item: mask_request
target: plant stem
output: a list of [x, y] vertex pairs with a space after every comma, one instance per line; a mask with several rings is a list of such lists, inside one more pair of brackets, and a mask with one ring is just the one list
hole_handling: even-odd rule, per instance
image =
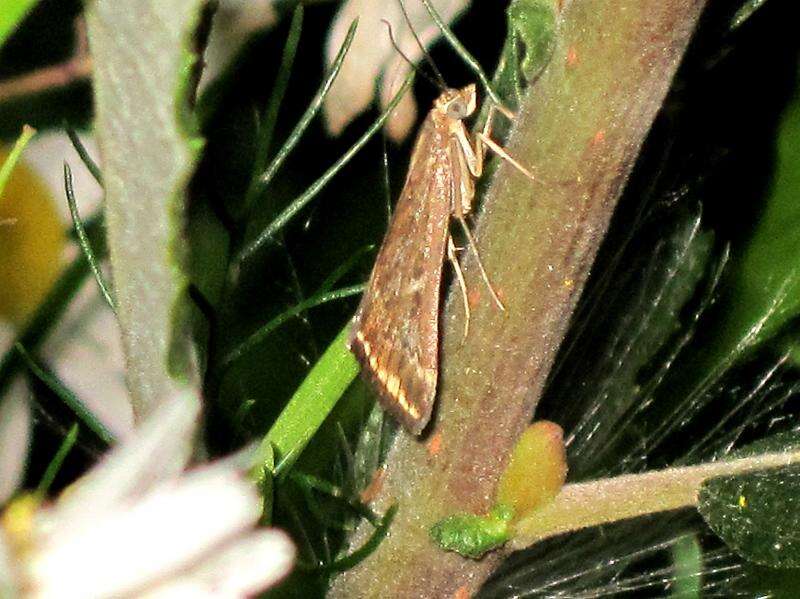
[[625, 475], [589, 482], [566, 485], [553, 503], [533, 512], [514, 525], [513, 538], [508, 549], [520, 549], [547, 538], [579, 529], [658, 512], [696, 506], [701, 484], [708, 479], [795, 464], [800, 460], [800, 452], [778, 452], [687, 467], [672, 468], [640, 474]]
[[[537, 175], [536, 185], [504, 163], [498, 169], [484, 200], [484, 213], [477, 230], [482, 260], [505, 302], [506, 312], [497, 311], [482, 288], [474, 259], [468, 257], [464, 264], [468, 287], [481, 296], [472, 310], [471, 335], [462, 343], [462, 311], [457, 294], [449, 296], [442, 324], [443, 341], [437, 418], [433, 425], [439, 450], [433, 458], [422, 441], [400, 434], [387, 460], [385, 482], [373, 508], [381, 512], [398, 499], [400, 506], [390, 534], [371, 557], [333, 581], [331, 597], [450, 597], [457, 592], [474, 593], [499, 562], [501, 555], [489, 555], [478, 563], [435, 548], [428, 538], [429, 528], [442, 517], [457, 512], [485, 513], [494, 501], [497, 482], [518, 437], [530, 420], [616, 203], [687, 44], [705, 1], [701, 0], [583, 0], [565, 5], [553, 58], [531, 91], [523, 98], [507, 151]], [[363, 525], [350, 542], [357, 545], [370, 531]]]

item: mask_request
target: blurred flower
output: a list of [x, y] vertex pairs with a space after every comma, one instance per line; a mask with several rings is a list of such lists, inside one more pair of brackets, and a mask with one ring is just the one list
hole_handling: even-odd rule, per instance
[[[330, 31], [325, 50], [326, 64], [331, 65], [353, 20], [359, 18], [358, 28], [348, 54], [323, 106], [328, 131], [336, 136], [358, 115], [369, 107], [375, 94], [376, 83], [380, 77], [379, 90], [380, 107], [384, 109], [401, 86], [411, 67], [393, 46], [384, 19], [390, 23], [398, 46], [410, 61], [419, 62], [423, 54], [406, 22], [397, 0], [380, 1], [370, 0], [348, 0], [338, 12]], [[424, 46], [428, 49], [442, 33], [420, 0], [404, 0], [405, 7], [414, 30]], [[387, 123], [388, 137], [399, 142], [407, 136], [416, 119], [416, 104], [411, 94], [405, 94]], [[432, 0], [432, 4], [445, 22], [450, 24], [468, 5], [470, 0]]]
[[220, 0], [216, 10], [204, 58], [205, 63], [200, 83], [201, 90], [218, 77], [225, 69], [254, 32], [270, 27], [278, 20], [273, 5], [275, 0]]
[[[0, 200], [0, 279], [0, 355], [10, 350], [15, 334], [30, 317], [60, 273], [65, 263], [79, 254], [76, 244], [69, 242], [67, 232], [72, 226], [63, 191], [63, 161], [79, 161], [65, 135], [61, 132], [36, 136], [26, 148], [22, 161], [18, 163]], [[40, 357], [118, 439], [127, 437], [134, 427], [124, 379], [124, 361], [115, 317], [102, 300], [93, 279], [89, 278], [52, 331], [39, 353]], [[30, 431], [29, 390], [21, 377], [9, 387], [0, 402], [0, 506], [13, 493], [23, 475]], [[86, 219], [99, 205], [102, 192], [83, 167], [73, 168], [75, 190], [81, 213]], [[90, 138], [87, 143], [90, 152], [94, 151]]]
[[13, 501], [3, 515], [0, 530], [0, 591], [14, 588], [15, 596], [43, 598], [58, 597], [244, 597], [258, 592], [277, 582], [290, 571], [296, 551], [287, 536], [281, 531], [255, 528], [261, 512], [260, 499], [253, 483], [245, 478], [246, 459], [231, 458], [183, 472], [190, 455], [199, 409], [198, 398], [182, 395], [167, 401], [128, 441], [117, 446], [107, 458], [66, 491], [53, 505], [41, 505], [30, 495]]

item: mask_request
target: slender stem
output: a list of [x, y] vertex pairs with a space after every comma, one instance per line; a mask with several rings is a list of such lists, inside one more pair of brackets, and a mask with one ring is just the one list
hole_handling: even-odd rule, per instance
[[109, 445], [114, 443], [115, 437], [79, 398], [53, 375], [40, 366], [27, 351], [21, 343], [17, 342], [15, 348], [22, 358], [31, 372], [61, 399], [75, 414], [91, 430], [104, 442]]
[[102, 173], [100, 168], [91, 156], [79, 137], [75, 129], [67, 126], [66, 132], [74, 149], [87, 169], [98, 184], [102, 187], [103, 185]]
[[552, 503], [527, 515], [513, 525], [513, 537], [508, 549], [517, 550], [550, 537], [588, 527], [659, 512], [696, 506], [701, 485], [711, 478], [738, 474], [796, 464], [800, 459], [800, 452], [777, 452], [733, 460], [647, 472], [642, 474], [626, 475], [595, 481], [566, 485]]
[[79, 430], [79, 425], [75, 422], [64, 438], [55, 455], [48, 466], [37, 487], [37, 494], [42, 497], [45, 497], [51, 485], [61, 468], [66, 458], [74, 446], [78, 436]]
[[254, 347], [266, 339], [273, 331], [292, 318], [299, 315], [309, 309], [327, 303], [363, 293], [366, 285], [360, 284], [315, 295], [301, 302], [272, 319], [253, 333], [228, 353], [222, 361], [220, 369], [224, 370]]
[[245, 197], [243, 214], [248, 214], [256, 197], [263, 186], [259, 184], [259, 176], [265, 165], [280, 110], [292, 70], [301, 34], [304, 11], [303, 5], [299, 4], [294, 12], [284, 49], [277, 77], [272, 89], [271, 96], [259, 125], [257, 146], [253, 166], [253, 175], [250, 187]]
[[285, 161], [288, 156], [297, 144], [310, 123], [319, 111], [335, 80], [352, 43], [357, 28], [358, 20], [356, 19], [352, 23], [327, 76], [321, 85], [316, 95], [276, 156], [258, 180], [260, 189], [265, 188]]

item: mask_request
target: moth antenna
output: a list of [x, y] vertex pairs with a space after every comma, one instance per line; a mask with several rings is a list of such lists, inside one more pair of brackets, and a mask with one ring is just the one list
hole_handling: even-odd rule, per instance
[[448, 88], [447, 84], [438, 68], [435, 64], [419, 38], [412, 24], [403, 1], [404, 0], [398, 0], [402, 12], [407, 25], [411, 32], [426, 61], [432, 69], [438, 80], [439, 81], [438, 86], [443, 90]]
[[439, 81], [432, 78], [418, 67], [400, 48], [395, 39], [392, 28], [391, 23], [385, 19], [380, 19], [387, 27], [390, 39], [391, 42], [394, 48], [399, 54], [414, 70], [416, 72], [436, 87], [444, 91]]

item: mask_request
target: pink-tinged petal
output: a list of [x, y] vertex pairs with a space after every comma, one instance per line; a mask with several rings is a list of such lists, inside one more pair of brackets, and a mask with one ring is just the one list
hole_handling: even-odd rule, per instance
[[376, 2], [372, 0], [349, 0], [340, 9], [333, 22], [325, 48], [325, 65], [331, 65], [341, 46], [354, 19], [358, 18], [358, 27], [344, 63], [324, 102], [323, 111], [328, 131], [337, 136], [347, 124], [371, 105], [374, 96], [376, 82], [385, 62], [391, 54], [392, 49], [385, 25], [381, 21], [382, 17], [392, 22], [400, 12], [395, 2]]
[[87, 281], [72, 302], [43, 350], [43, 356], [66, 386], [72, 390], [95, 416], [112, 432], [118, 441], [126, 440], [133, 432], [133, 414], [125, 379], [124, 363], [118, 322], [100, 294], [96, 283], [93, 278]]

